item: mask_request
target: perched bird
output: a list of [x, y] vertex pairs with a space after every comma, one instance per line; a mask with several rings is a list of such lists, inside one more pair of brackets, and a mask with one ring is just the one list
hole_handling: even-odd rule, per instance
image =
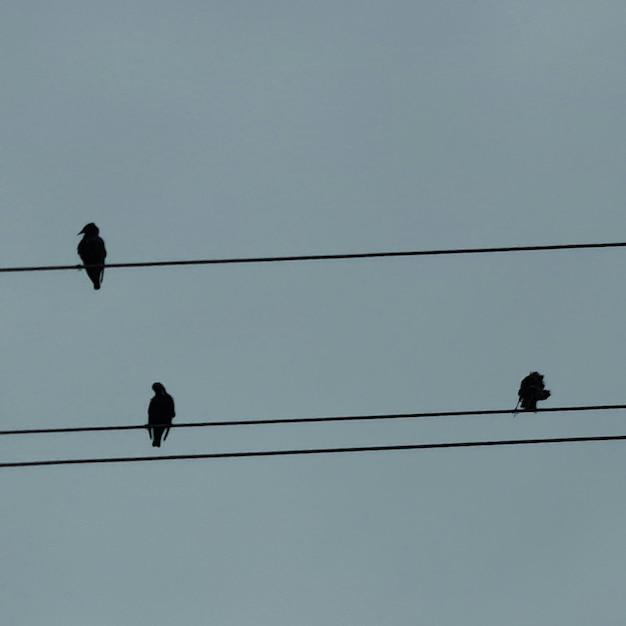
[[537, 407], [537, 402], [545, 400], [552, 395], [550, 391], [545, 389], [544, 378], [539, 372], [533, 371], [521, 381], [520, 387], [518, 393], [519, 403], [523, 409], [528, 410], [536, 411]]
[[169, 426], [175, 416], [174, 400], [166, 391], [164, 386], [161, 383], [157, 382], [152, 385], [152, 388], [155, 393], [149, 404], [148, 411], [148, 429], [153, 447], [160, 447], [162, 437], [165, 431], [165, 439], [169, 431]]
[[103, 278], [104, 268], [104, 263], [106, 256], [106, 251], [104, 241], [99, 235], [99, 228], [93, 223], [88, 223], [78, 234], [83, 234], [83, 237], [79, 243], [77, 248], [78, 254], [86, 267], [86, 271], [96, 290], [100, 289], [101, 282]]

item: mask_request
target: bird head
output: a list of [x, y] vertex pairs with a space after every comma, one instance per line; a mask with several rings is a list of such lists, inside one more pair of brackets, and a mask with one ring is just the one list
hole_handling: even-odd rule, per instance
[[95, 236], [99, 234], [99, 228], [94, 224], [96, 223], [90, 223], [86, 225], [85, 225], [83, 229], [77, 235], [84, 234], [88, 236]]
[[155, 382], [152, 386], [152, 390], [156, 393], [158, 394], [165, 393], [165, 387], [159, 382]]

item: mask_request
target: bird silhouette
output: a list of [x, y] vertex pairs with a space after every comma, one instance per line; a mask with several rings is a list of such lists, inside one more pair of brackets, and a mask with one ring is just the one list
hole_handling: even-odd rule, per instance
[[518, 392], [519, 402], [524, 410], [529, 410], [536, 411], [537, 407], [537, 402], [545, 400], [552, 395], [550, 391], [545, 389], [544, 378], [539, 372], [533, 371], [521, 381], [520, 387]]
[[79, 243], [77, 249], [78, 254], [86, 267], [86, 271], [96, 290], [100, 289], [102, 279], [104, 272], [104, 263], [106, 256], [106, 251], [104, 241], [99, 235], [99, 228], [93, 223], [88, 223], [78, 234], [83, 234], [83, 237]]
[[165, 431], [165, 439], [169, 431], [169, 426], [175, 416], [174, 400], [166, 391], [164, 386], [161, 383], [157, 382], [151, 386], [155, 394], [150, 401], [148, 409], [148, 429], [152, 442], [152, 447], [160, 447], [162, 437]]

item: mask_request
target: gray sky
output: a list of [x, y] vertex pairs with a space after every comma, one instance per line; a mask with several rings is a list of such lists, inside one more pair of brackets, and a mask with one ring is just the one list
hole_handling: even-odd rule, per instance
[[[77, 263], [75, 233], [92, 220], [101, 228], [111, 262], [624, 240], [626, 5], [617, 1], [433, 1], [260, 2], [5, 0], [0, 6], [0, 266]], [[626, 504], [621, 496], [626, 463], [623, 443], [611, 443], [1, 470], [0, 595], [4, 623], [24, 626], [219, 624], [284, 626], [355, 625], [497, 626], [623, 624]], [[520, 378], [538, 368], [554, 395], [544, 406], [625, 402], [623, 250], [615, 250], [258, 265], [108, 270], [99, 293], [79, 271], [2, 275], [0, 394], [1, 429], [144, 423], [153, 381], [162, 381], [176, 400], [178, 421], [513, 408]], [[625, 433], [621, 414], [585, 413], [404, 420], [395, 422], [173, 430], [160, 453], [169, 454]], [[2, 461], [153, 454], [145, 431], [0, 438]]]

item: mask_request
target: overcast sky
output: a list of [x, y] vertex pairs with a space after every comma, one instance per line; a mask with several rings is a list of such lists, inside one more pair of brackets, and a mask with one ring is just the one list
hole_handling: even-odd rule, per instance
[[[1, 1], [0, 12], [0, 266], [78, 264], [76, 234], [89, 221], [99, 225], [112, 262], [613, 241], [625, 240], [626, 6], [622, 0], [424, 0], [287, 2], [238, 0]], [[625, 612], [626, 444], [624, 442], [0, 469], [0, 603], [3, 623], [19, 626], [168, 626], [175, 623], [245, 626], [458, 626], [622, 626]], [[81, 271], [1, 274], [0, 429], [144, 424], [153, 381], [161, 381], [176, 400], [178, 422], [514, 408], [519, 381], [531, 370], [541, 371], [552, 394], [545, 407], [625, 403], [624, 250], [593, 250], [249, 265], [108, 269], [98, 293]], [[625, 433], [621, 411], [456, 417], [422, 420], [173, 430], [157, 455]], [[0, 437], [1, 461], [152, 455], [146, 431]]]

